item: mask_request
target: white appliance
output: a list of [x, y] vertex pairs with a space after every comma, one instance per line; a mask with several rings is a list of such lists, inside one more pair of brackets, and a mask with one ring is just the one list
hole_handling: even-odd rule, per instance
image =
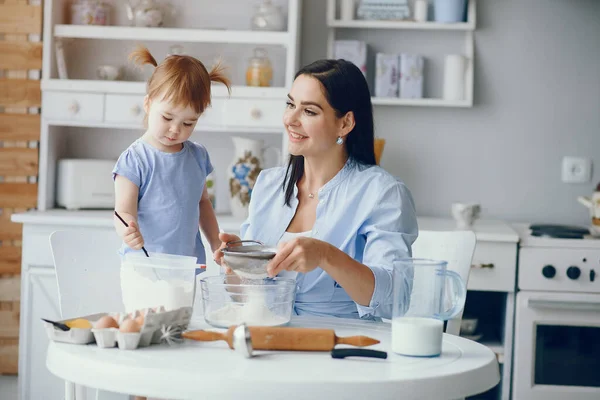
[[115, 204], [114, 187], [112, 171], [116, 162], [115, 160], [77, 159], [63, 159], [58, 162], [57, 173], [57, 205], [72, 210], [85, 208], [92, 209], [113, 209]]
[[600, 239], [562, 239], [532, 236], [527, 228], [521, 232], [521, 246], [519, 254], [518, 289], [516, 308], [513, 386], [512, 394], [515, 400], [600, 400], [600, 274]]

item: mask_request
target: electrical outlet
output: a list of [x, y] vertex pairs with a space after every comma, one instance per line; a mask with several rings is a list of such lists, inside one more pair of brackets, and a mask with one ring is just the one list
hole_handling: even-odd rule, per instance
[[562, 182], [569, 183], [583, 183], [591, 181], [592, 162], [590, 158], [570, 157], [564, 157], [562, 161]]

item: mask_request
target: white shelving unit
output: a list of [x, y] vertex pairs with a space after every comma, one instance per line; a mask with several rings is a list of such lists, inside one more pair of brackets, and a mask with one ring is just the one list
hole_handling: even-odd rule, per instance
[[437, 107], [463, 107], [467, 108], [473, 106], [474, 66], [474, 32], [476, 28], [476, 0], [469, 0], [467, 22], [450, 24], [434, 22], [393, 21], [352, 20], [348, 21], [337, 19], [337, 8], [338, 0], [327, 0], [328, 51], [328, 57], [333, 58], [333, 46], [336, 39], [336, 29], [369, 29], [427, 31], [437, 31], [444, 32], [453, 31], [464, 32], [464, 45], [463, 54], [467, 59], [465, 86], [465, 99], [461, 101], [451, 101], [435, 98], [412, 99], [394, 98], [372, 98], [373, 105], [392, 106], [414, 106]]
[[[40, 171], [38, 193], [38, 209], [43, 211], [55, 208], [55, 180], [56, 162], [65, 156], [65, 130], [74, 127], [114, 130], [143, 130], [143, 99], [146, 87], [143, 81], [108, 81], [88, 79], [69, 79], [58, 79], [55, 49], [56, 40], [62, 40], [70, 46], [96, 46], [105, 42], [106, 48], [123, 55], [121, 63], [126, 63], [126, 55], [133, 43], [147, 43], [165, 47], [171, 44], [184, 44], [193, 50], [195, 44], [201, 44], [204, 51], [220, 54], [219, 46], [239, 45], [230, 56], [244, 57], [235, 53], [239, 49], [250, 49], [252, 45], [271, 47], [279, 57], [272, 67], [280, 70], [274, 87], [248, 87], [235, 80], [230, 95], [222, 85], [214, 85], [212, 107], [205, 112], [197, 124], [196, 131], [211, 133], [230, 133], [245, 135], [279, 136], [283, 155], [287, 150], [287, 140], [281, 121], [287, 91], [298, 68], [300, 31], [301, 0], [279, 0], [275, 2], [287, 9], [287, 30], [279, 32], [250, 30], [249, 23], [252, 6], [245, 2], [230, 2], [232, 10], [220, 8], [231, 17], [227, 19], [204, 17], [213, 10], [209, 7], [201, 7], [198, 0], [178, 1], [177, 7], [186, 8], [186, 15], [176, 16], [174, 26], [153, 28], [125, 26], [123, 3], [115, 2], [113, 26], [71, 25], [65, 13], [69, 8], [70, 0], [45, 0], [44, 5], [44, 45], [42, 80], [42, 119], [40, 153]], [[67, 58], [67, 64], [78, 64], [76, 70], [89, 69], [105, 63], [106, 54], [96, 56], [89, 51], [85, 54]], [[85, 130], [79, 140], [85, 141]], [[231, 143], [223, 143], [229, 149]]]

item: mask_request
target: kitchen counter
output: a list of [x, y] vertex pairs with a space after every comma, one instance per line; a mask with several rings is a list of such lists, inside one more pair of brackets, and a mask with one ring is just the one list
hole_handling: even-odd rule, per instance
[[[23, 213], [13, 214], [11, 220], [18, 223], [38, 225], [54, 225], [80, 227], [99, 227], [104, 228], [113, 227], [113, 210], [86, 210], [72, 211], [64, 209], [54, 209], [46, 211], [31, 211]], [[236, 218], [229, 214], [217, 214], [217, 218], [221, 229], [226, 232], [238, 232], [241, 224], [243, 220]]]
[[[71, 211], [63, 209], [54, 209], [47, 211], [33, 211], [12, 215], [12, 221], [27, 224], [95, 227], [113, 227], [112, 210], [89, 210]], [[487, 241], [516, 243], [520, 240], [518, 233], [507, 223], [497, 220], [477, 220], [473, 227], [478, 241]], [[455, 229], [455, 222], [451, 219], [427, 217], [418, 217], [419, 230], [451, 231]], [[228, 214], [216, 214], [221, 229], [226, 232], [238, 232], [243, 220]]]

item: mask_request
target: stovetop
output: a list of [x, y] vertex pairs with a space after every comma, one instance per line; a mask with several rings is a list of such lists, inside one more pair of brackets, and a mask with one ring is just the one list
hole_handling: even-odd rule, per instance
[[[600, 260], [600, 239], [585, 234], [585, 228], [581, 228], [578, 232], [575, 227], [562, 231], [558, 228], [549, 228], [545, 231], [529, 224], [514, 225], [519, 234], [520, 240], [518, 279], [518, 286], [520, 290], [544, 291], [553, 292], [600, 293]], [[579, 232], [579, 238], [565, 238], [555, 232], [572, 232], [574, 237]], [[551, 236], [561, 236], [557, 238]]]
[[553, 231], [550, 229], [544, 231], [539, 229], [531, 229], [531, 227], [540, 224], [514, 224], [512, 225], [519, 235], [519, 244], [521, 248], [526, 247], [540, 247], [563, 248], [577, 248], [600, 249], [600, 237], [590, 235], [588, 228], [573, 226], [570, 230], [564, 231]]

